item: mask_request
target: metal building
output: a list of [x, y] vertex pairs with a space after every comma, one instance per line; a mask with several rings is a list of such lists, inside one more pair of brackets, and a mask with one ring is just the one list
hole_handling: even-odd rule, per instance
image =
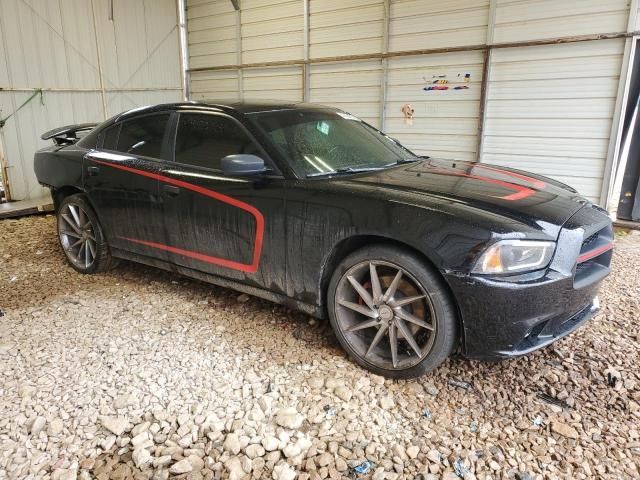
[[[318, 102], [342, 107], [381, 128], [420, 153], [507, 165], [547, 175], [574, 186], [589, 199], [615, 209], [618, 200], [612, 197], [619, 147], [620, 116], [627, 90], [633, 38], [640, 28], [638, 0], [412, 0], [188, 0], [186, 4], [190, 90], [192, 98], [265, 98]], [[409, 103], [415, 112], [413, 121], [406, 121], [401, 108]]]
[[176, 3], [172, 0], [63, 0], [59, 1], [1, 0], [0, 5], [0, 120], [6, 120], [0, 131], [0, 165], [5, 187], [12, 200], [36, 199], [48, 193], [38, 184], [33, 171], [33, 152], [49, 143], [40, 140], [40, 135], [49, 129], [67, 124], [86, 122], [99, 122], [130, 107], [182, 99], [182, 89]]

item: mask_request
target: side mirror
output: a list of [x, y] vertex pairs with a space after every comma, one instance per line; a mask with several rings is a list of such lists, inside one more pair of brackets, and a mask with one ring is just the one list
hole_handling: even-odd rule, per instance
[[233, 154], [222, 158], [221, 163], [223, 173], [228, 175], [241, 176], [254, 175], [266, 172], [267, 171], [264, 160], [256, 155], [248, 154]]

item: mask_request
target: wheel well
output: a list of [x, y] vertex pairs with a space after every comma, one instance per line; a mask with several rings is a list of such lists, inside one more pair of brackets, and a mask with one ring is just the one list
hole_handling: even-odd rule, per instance
[[53, 199], [55, 211], [57, 211], [60, 204], [65, 198], [71, 195], [78, 193], [82, 193], [82, 190], [76, 187], [70, 186], [66, 186], [58, 188], [51, 188], [51, 194]]
[[459, 334], [459, 338], [464, 345], [464, 332], [462, 320], [457, 300], [450, 287], [441, 273], [431, 260], [424, 253], [408, 244], [390, 238], [372, 235], [360, 235], [345, 239], [338, 243], [331, 252], [323, 268], [320, 286], [321, 309], [326, 317], [327, 313], [327, 293], [332, 274], [343, 259], [350, 254], [355, 251], [366, 246], [377, 245], [393, 245], [407, 250], [420, 257], [424, 262], [432, 267], [440, 276], [447, 291], [455, 307]]

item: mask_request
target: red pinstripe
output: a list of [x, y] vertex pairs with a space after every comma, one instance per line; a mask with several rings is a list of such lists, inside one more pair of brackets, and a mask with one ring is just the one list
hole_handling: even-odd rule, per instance
[[264, 218], [261, 212], [251, 205], [234, 198], [203, 187], [162, 175], [96, 159], [91, 159], [96, 163], [150, 178], [193, 191], [243, 210], [253, 215], [256, 221], [256, 229], [252, 263], [246, 264], [222, 258], [204, 254], [154, 242], [126, 237], [120, 237], [124, 240], [181, 255], [194, 259], [232, 269], [249, 273], [255, 273], [258, 269], [263, 244], [264, 228]]

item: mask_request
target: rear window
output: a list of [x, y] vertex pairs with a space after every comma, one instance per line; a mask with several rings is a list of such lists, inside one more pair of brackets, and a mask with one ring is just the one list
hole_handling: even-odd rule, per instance
[[169, 114], [160, 114], [156, 115], [151, 115], [128, 121], [122, 124], [117, 140], [117, 145], [115, 150], [124, 153], [156, 158], [162, 158], [162, 149], [164, 136], [169, 118]]

